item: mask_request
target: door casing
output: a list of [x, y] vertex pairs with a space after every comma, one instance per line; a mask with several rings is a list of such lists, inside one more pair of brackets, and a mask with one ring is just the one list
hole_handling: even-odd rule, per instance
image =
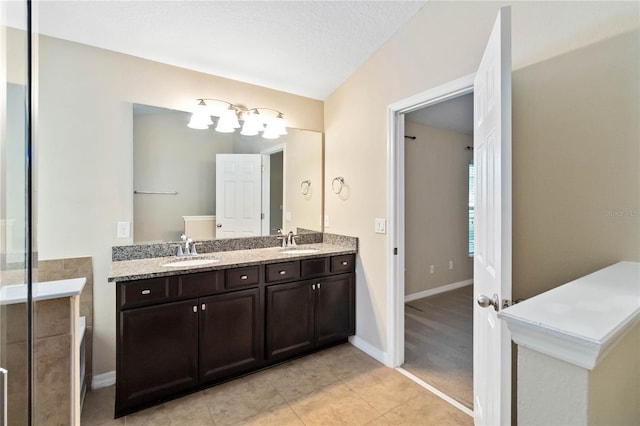
[[387, 350], [385, 358], [385, 365], [394, 368], [401, 366], [404, 362], [404, 328], [405, 256], [404, 252], [405, 240], [405, 193], [404, 170], [405, 159], [404, 154], [404, 115], [413, 111], [443, 102], [473, 92], [473, 84], [476, 73], [473, 73], [407, 98], [390, 105], [388, 109], [388, 184], [389, 192], [387, 210], [387, 216], [389, 220], [387, 240], [387, 256], [389, 268], [387, 274]]

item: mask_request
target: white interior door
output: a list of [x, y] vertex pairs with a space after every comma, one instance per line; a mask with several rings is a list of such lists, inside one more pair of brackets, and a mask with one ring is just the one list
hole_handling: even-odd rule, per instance
[[253, 236], [261, 236], [261, 154], [216, 154], [216, 238], [229, 238]]
[[483, 295], [493, 302], [496, 294], [496, 306], [479, 307], [479, 303], [474, 303], [474, 413], [476, 425], [508, 425], [511, 421], [511, 339], [506, 325], [496, 317], [504, 299], [511, 299], [511, 98], [511, 41], [510, 8], [501, 8], [481, 61], [474, 83], [474, 160], [476, 172], [475, 205], [474, 295], [476, 300]]

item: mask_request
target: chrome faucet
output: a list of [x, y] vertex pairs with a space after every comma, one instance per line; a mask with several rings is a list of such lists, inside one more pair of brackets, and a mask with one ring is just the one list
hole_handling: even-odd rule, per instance
[[294, 246], [296, 245], [295, 240], [296, 237], [292, 231], [290, 231], [287, 235], [287, 246]]
[[196, 250], [196, 245], [201, 243], [194, 243], [192, 239], [184, 234], [182, 234], [180, 238], [184, 243], [184, 251], [181, 245], [178, 246], [178, 251], [176, 256], [192, 256], [198, 254]]
[[278, 234], [277, 239], [282, 240], [282, 248], [284, 248], [297, 245], [295, 241], [296, 235], [291, 231], [286, 235], [283, 234], [282, 229], [278, 229], [277, 231], [279, 235]]
[[283, 248], [287, 247], [287, 237], [284, 236], [283, 233], [282, 229], [277, 229], [277, 232], [278, 234], [276, 238], [282, 241], [282, 246]]

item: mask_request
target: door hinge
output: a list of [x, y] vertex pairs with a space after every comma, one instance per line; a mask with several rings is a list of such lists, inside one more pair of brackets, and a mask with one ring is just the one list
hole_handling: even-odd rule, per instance
[[396, 248], [398, 247], [394, 248], [393, 253], [394, 255], [398, 255], [398, 248]]
[[261, 212], [260, 217], [263, 221], [265, 219], [265, 215], [266, 214], [262, 213]]
[[502, 309], [504, 309], [521, 302], [525, 300], [521, 298], [514, 301], [512, 301], [508, 299], [503, 299], [502, 302]]

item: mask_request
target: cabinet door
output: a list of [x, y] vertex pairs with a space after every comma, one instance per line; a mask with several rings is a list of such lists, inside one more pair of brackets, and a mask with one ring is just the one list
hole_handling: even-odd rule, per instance
[[316, 344], [320, 346], [338, 340], [343, 339], [355, 333], [355, 294], [353, 274], [339, 275], [341, 276], [330, 277], [315, 281], [316, 309], [315, 322]]
[[119, 355], [118, 359], [116, 415], [122, 415], [129, 408], [150, 402], [196, 385], [198, 381], [197, 359], [198, 353], [198, 325], [197, 300], [183, 301], [121, 311], [119, 320], [120, 328], [118, 347]]
[[200, 298], [200, 382], [210, 381], [251, 369], [262, 361], [262, 333], [263, 327], [259, 288], [251, 289], [202, 298]]
[[266, 308], [267, 312], [266, 337], [267, 358], [273, 360], [280, 359], [313, 348], [313, 334], [314, 298], [311, 281], [267, 286], [266, 291]]

